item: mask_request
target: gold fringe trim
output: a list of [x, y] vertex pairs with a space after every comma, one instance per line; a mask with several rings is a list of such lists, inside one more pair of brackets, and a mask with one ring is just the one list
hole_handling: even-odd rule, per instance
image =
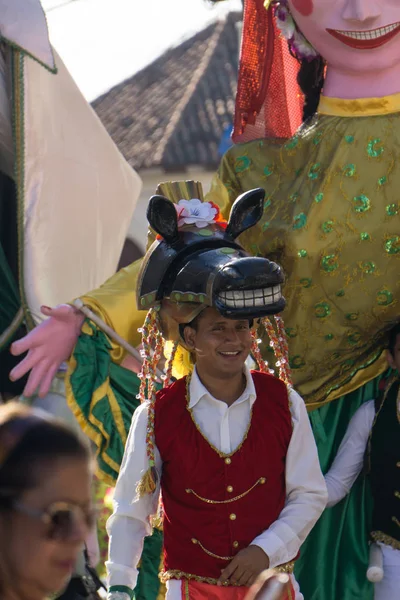
[[148, 494], [152, 494], [156, 489], [156, 482], [155, 471], [154, 467], [148, 467], [150, 468], [146, 471], [137, 485], [136, 490], [136, 495], [140, 498]]
[[[159, 578], [162, 583], [166, 583], [168, 581], [172, 579], [185, 580], [192, 580], [213, 585], [217, 585], [219, 580], [215, 578], [206, 577], [200, 576], [193, 574], [188, 573], [178, 570], [168, 570], [166, 571], [161, 571], [159, 574]], [[278, 573], [285, 573], [292, 574], [294, 569], [295, 562], [291, 561], [273, 569]], [[221, 585], [227, 587], [228, 587], [228, 583], [222, 582]], [[229, 587], [236, 587], [235, 585], [229, 584]]]
[[380, 531], [373, 531], [375, 532], [371, 532], [371, 538], [376, 542], [380, 542], [389, 546], [397, 550], [400, 550], [400, 541]]

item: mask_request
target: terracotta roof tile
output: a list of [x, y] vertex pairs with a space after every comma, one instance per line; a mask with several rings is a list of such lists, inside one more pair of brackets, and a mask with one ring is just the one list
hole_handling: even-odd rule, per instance
[[166, 170], [182, 169], [193, 164], [215, 169], [220, 159], [218, 149], [223, 132], [232, 121], [234, 108], [234, 97], [236, 86], [238, 58], [238, 36], [236, 25], [241, 18], [241, 14], [232, 12], [223, 20], [217, 21], [180, 45], [168, 51], [150, 65], [129, 79], [118, 85], [93, 102], [93, 106], [111, 136], [129, 163], [138, 170], [160, 166]]

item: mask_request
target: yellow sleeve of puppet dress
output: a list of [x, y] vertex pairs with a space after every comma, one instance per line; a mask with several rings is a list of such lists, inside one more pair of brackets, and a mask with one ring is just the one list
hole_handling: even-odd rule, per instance
[[[137, 330], [142, 326], [146, 312], [137, 309], [136, 296], [136, 288], [138, 275], [141, 267], [142, 259], [139, 259], [114, 275], [97, 289], [88, 293], [81, 297], [83, 302], [108, 325], [130, 344], [136, 346], [140, 344], [140, 335]], [[121, 363], [125, 355], [125, 351], [121, 347], [110, 340], [112, 346], [111, 357], [113, 362]]]
[[217, 173], [213, 177], [210, 189], [205, 197], [205, 201], [215, 203], [219, 208], [224, 219], [228, 220], [232, 205], [241, 192], [241, 191], [235, 184], [235, 176], [233, 172], [227, 154], [222, 159]]

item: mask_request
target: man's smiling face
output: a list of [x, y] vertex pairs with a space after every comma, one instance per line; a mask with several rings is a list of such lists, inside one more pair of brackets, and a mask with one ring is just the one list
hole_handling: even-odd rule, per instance
[[186, 327], [184, 331], [186, 345], [195, 354], [197, 367], [218, 377], [230, 377], [242, 371], [245, 362], [251, 350], [252, 340], [250, 324], [248, 320], [235, 320], [222, 317], [215, 308], [207, 308], [196, 319], [195, 328]]

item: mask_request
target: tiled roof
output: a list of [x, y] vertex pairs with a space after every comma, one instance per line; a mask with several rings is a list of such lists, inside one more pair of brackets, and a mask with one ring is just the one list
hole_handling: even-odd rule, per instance
[[217, 21], [178, 46], [168, 51], [149, 66], [114, 88], [93, 102], [93, 106], [114, 141], [130, 164], [138, 170], [154, 167], [160, 167], [166, 170], [180, 170], [191, 165], [198, 165], [213, 169], [217, 166], [220, 158], [218, 150], [224, 131], [232, 121], [234, 108], [234, 97], [236, 89], [239, 39], [236, 25], [241, 19], [241, 13], [232, 12], [223, 20]]

